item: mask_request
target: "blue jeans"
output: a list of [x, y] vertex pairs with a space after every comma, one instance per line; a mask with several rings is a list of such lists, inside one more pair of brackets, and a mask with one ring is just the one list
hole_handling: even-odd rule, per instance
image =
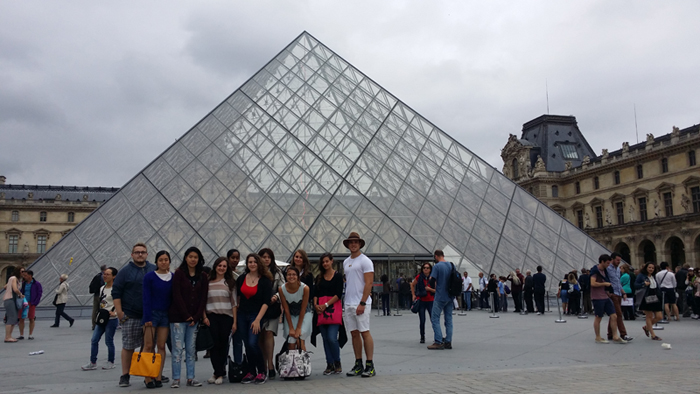
[[189, 322], [181, 323], [170, 323], [170, 327], [172, 342], [172, 356], [171, 354], [172, 376], [174, 380], [179, 380], [181, 375], [181, 367], [183, 352], [186, 353], [186, 369], [187, 379], [194, 379], [195, 375], [195, 351], [197, 324], [190, 326]]
[[233, 350], [233, 359], [236, 364], [241, 365], [243, 361], [243, 341], [240, 332], [241, 332], [240, 327], [240, 320], [237, 324], [237, 328], [236, 332], [232, 335], [233, 346], [232, 344]]
[[425, 324], [426, 320], [425, 316], [426, 310], [430, 318], [432, 315], [433, 301], [419, 301], [419, 310], [418, 314], [419, 314], [420, 333], [421, 339], [425, 339]]
[[238, 318], [238, 327], [237, 331], [240, 332], [243, 343], [245, 346], [247, 359], [249, 364], [250, 370], [249, 372], [255, 375], [262, 373], [266, 373], [266, 366], [263, 357], [262, 349], [260, 348], [258, 340], [259, 334], [254, 334], [251, 325], [257, 317], [257, 314], [244, 314], [239, 313]]
[[318, 326], [323, 339], [324, 349], [326, 357], [326, 364], [339, 363], [340, 361], [340, 349], [338, 340], [338, 336], [340, 325], [334, 324], [330, 325], [322, 325]]
[[462, 293], [463, 297], [463, 302], [467, 310], [471, 310], [472, 309], [471, 304], [471, 291], [467, 291]]
[[114, 364], [115, 356], [115, 348], [113, 339], [118, 325], [118, 319], [114, 318], [109, 320], [106, 326], [102, 327], [96, 324], [93, 333], [91, 343], [91, 354], [90, 359], [91, 363], [96, 364], [100, 340], [103, 334], [105, 334], [105, 341], [108, 351], [108, 361]]
[[446, 329], [445, 342], [452, 342], [452, 333], [453, 329], [452, 316], [452, 312], [454, 308], [453, 300], [450, 298], [437, 300], [437, 298], [433, 303], [433, 307], [431, 315], [431, 321], [434, 333], [434, 342], [439, 343], [443, 343], [443, 338], [440, 323], [440, 316], [444, 311], [445, 317], [445, 327]]

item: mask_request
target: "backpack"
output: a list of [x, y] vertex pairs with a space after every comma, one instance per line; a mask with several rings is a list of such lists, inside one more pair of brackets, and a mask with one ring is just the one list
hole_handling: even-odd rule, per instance
[[94, 276], [89, 285], [89, 293], [92, 294], [96, 295], [100, 293], [100, 290], [104, 283], [103, 283], [102, 279], [102, 275], [101, 273]]
[[451, 262], [452, 268], [449, 278], [448, 285], [448, 293], [450, 297], [458, 297], [462, 292], [462, 279], [461, 275], [457, 271], [455, 265]]

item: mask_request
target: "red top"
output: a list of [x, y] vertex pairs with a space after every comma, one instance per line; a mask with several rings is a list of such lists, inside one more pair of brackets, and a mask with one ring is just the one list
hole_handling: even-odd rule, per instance
[[[434, 293], [427, 291], [427, 295], [422, 297], [417, 297], [420, 301], [429, 302], [435, 301], [434, 300]], [[427, 279], [423, 280], [425, 287], [429, 287], [429, 283]], [[420, 280], [420, 274], [416, 276], [415, 280]]]
[[243, 281], [243, 283], [241, 286], [240, 290], [243, 295], [248, 299], [249, 299], [254, 296], [257, 292], [258, 285], [252, 286], [247, 285], [246, 281]]

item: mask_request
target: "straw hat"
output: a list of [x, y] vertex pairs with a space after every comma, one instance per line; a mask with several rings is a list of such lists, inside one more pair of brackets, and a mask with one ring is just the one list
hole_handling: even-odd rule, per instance
[[365, 245], [365, 241], [361, 238], [357, 232], [351, 232], [347, 239], [344, 240], [343, 243], [346, 248], [350, 248], [348, 246], [349, 241], [353, 240], [357, 240], [360, 244], [360, 248], [363, 248]]

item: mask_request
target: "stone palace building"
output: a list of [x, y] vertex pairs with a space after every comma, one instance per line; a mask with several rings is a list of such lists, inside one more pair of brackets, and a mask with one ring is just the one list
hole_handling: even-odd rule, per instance
[[511, 134], [501, 154], [504, 163], [503, 173], [575, 225], [584, 230], [610, 250], [620, 253], [636, 268], [646, 261], [666, 261], [675, 266], [688, 263], [692, 266], [700, 266], [700, 168], [697, 163], [697, 156], [700, 145], [700, 126], [696, 125], [681, 129], [673, 127], [672, 132], [658, 137], [648, 134], [645, 141], [632, 145], [625, 141], [620, 149], [613, 151], [604, 148], [601, 155], [596, 155], [579, 129], [574, 116], [543, 115], [524, 124], [521, 138]]

